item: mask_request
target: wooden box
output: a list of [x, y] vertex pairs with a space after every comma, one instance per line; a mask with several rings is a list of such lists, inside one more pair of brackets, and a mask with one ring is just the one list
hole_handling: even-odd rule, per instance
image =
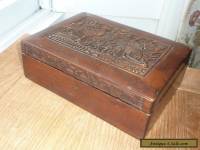
[[97, 16], [85, 13], [82, 13], [55, 25], [50, 27], [43, 31], [29, 37], [22, 41], [22, 54], [24, 70], [26, 77], [35, 82], [65, 98], [131, 135], [137, 138], [144, 138], [148, 124], [154, 110], [155, 105], [159, 105], [160, 100], [169, 87], [178, 71], [184, 66], [190, 53], [190, 49], [181, 44], [123, 25], [108, 20]]

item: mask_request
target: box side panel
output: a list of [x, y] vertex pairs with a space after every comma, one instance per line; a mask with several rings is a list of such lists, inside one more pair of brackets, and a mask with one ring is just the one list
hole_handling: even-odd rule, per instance
[[166, 86], [168, 82], [176, 71], [188, 56], [190, 50], [186, 47], [182, 45], [145, 32], [116, 23], [100, 17], [88, 14], [82, 14], [74, 17], [47, 29], [42, 32], [31, 37], [22, 46], [26, 54], [61, 71], [78, 79], [115, 97], [147, 113], [151, 113], [152, 104], [158, 99], [160, 94]]
[[[48, 52], [48, 50], [44, 49], [42, 49], [36, 45], [32, 45], [32, 44], [26, 41], [22, 41], [22, 50], [24, 54], [34, 58], [35, 59], [40, 61], [43, 63], [47, 64], [52, 67], [62, 71], [63, 72], [73, 77], [86, 83], [89, 85], [101, 90], [102, 91], [121, 100], [126, 103], [133, 106], [138, 109], [143, 111], [146, 113], [150, 113], [151, 108], [152, 104], [142, 96], [145, 96], [137, 93], [131, 93], [127, 90], [121, 86], [115, 84], [115, 83], [105, 79], [103, 75], [92, 72], [86, 68], [82, 68], [84, 63], [80, 63], [83, 65], [80, 65], [74, 64], [74, 62], [67, 59], [64, 59], [58, 56], [53, 53]], [[83, 59], [77, 55], [73, 56], [75, 57], [80, 61]], [[113, 77], [117, 75], [113, 74]], [[137, 83], [135, 80], [135, 84]], [[99, 66], [101, 65], [100, 63]]]
[[23, 55], [23, 59], [24, 71], [26, 77], [46, 88], [67, 99], [73, 103], [90, 112], [120, 129], [133, 136], [137, 138], [143, 138], [145, 134], [146, 129], [150, 115], [145, 114], [144, 112], [140, 111], [133, 107], [122, 102], [116, 98], [113, 97], [78, 80], [72, 77], [67, 75], [60, 71], [49, 66], [34, 59], [29, 56]]

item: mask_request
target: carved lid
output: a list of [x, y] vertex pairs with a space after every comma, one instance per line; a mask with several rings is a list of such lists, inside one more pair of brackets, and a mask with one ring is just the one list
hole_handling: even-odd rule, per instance
[[157, 99], [169, 80], [187, 57], [190, 50], [182, 45], [148, 33], [110, 21], [106, 19], [89, 14], [83, 13], [47, 29], [31, 37], [24, 42], [24, 53], [32, 56], [68, 74], [69, 74], [82, 81], [122, 100], [123, 101], [149, 113], [153, 102]]
[[49, 34], [48, 37], [51, 41], [84, 54], [97, 59], [107, 64], [117, 68], [142, 77], [146, 75], [161, 58], [168, 53], [172, 46], [161, 41], [136, 35], [134, 31], [130, 29], [117, 26], [105, 23], [94, 18], [90, 16], [85, 16], [71, 23], [67, 26], [65, 26], [54, 32]]

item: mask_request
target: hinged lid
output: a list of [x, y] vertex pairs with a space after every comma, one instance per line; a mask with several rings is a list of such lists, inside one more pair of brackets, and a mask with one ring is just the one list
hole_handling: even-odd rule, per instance
[[183, 45], [142, 31], [117, 23], [108, 20], [100, 17], [85, 13], [82, 13], [49, 28], [22, 41], [22, 47], [23, 53], [32, 57], [64, 72], [76, 78], [117, 98], [122, 101], [127, 103], [147, 113], [151, 112], [152, 105], [160, 96], [169, 81], [175, 73], [186, 60], [191, 50]]

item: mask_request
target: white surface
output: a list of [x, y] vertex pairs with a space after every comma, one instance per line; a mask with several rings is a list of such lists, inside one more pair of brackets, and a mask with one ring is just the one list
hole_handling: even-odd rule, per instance
[[160, 16], [161, 11], [163, 3], [164, 0], [53, 0], [53, 10], [58, 11], [69, 13], [72, 12], [78, 13], [81, 12], [88, 12], [93, 13], [99, 15], [104, 15], [132, 17], [147, 18], [158, 19]]
[[44, 9], [49, 9], [50, 10], [52, 6], [52, 0], [39, 0], [39, 5]]
[[5, 8], [14, 3], [16, 0], [0, 0], [0, 10]]
[[176, 40], [178, 33], [179, 29], [181, 26], [182, 19], [184, 16], [185, 12], [187, 8], [185, 6], [188, 1], [189, 0], [165, 0], [165, 4], [163, 5], [162, 12], [160, 18], [160, 19], [156, 33], [156, 34], [169, 39]]
[[107, 1], [103, 0], [40, 0], [41, 6], [48, 9], [52, 9], [54, 11], [60, 12], [64, 12], [68, 15], [79, 13], [83, 11], [96, 14], [124, 24], [144, 30], [164, 37], [173, 40], [175, 40], [177, 36], [181, 22], [182, 18], [184, 15], [184, 7], [185, 3], [190, 0], [111, 0]]
[[19, 37], [26, 33], [30, 34], [34, 34], [34, 33], [38, 32], [43, 29], [46, 28], [52, 24], [64, 14], [60, 13], [57, 13], [51, 12], [48, 10], [44, 10], [44, 9], [39, 11], [20, 24], [19, 24], [14, 28], [5, 34], [0, 37], [0, 52], [2, 52], [10, 45]]
[[[5, 6], [1, 8], [3, 9], [0, 9], [0, 36], [5, 33], [9, 31], [13, 28], [19, 23], [20, 23], [28, 17], [37, 11], [39, 7], [38, 4], [39, 3], [35, 0], [15, 0], [17, 1], [13, 1], [13, 3], [7, 3], [7, 5], [3, 5]], [[4, 2], [6, 0], [3, 0], [0, 4]]]

